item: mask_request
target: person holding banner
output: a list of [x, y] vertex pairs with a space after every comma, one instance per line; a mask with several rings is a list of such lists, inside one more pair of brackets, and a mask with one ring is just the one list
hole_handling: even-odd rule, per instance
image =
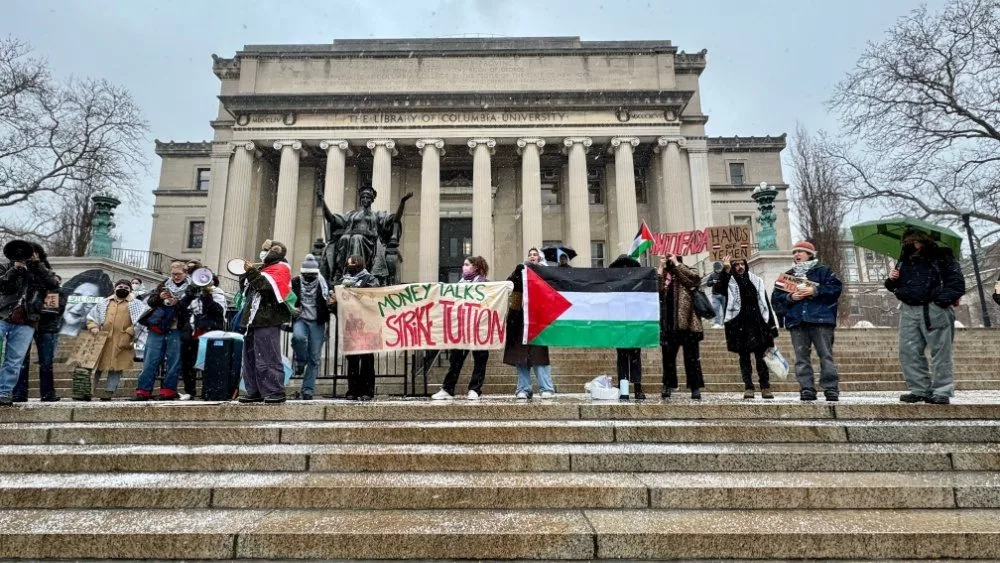
[[[641, 348], [616, 348], [616, 365], [619, 384], [623, 381], [628, 381], [632, 388], [635, 400], [642, 400], [646, 398], [641, 386], [642, 368]], [[642, 265], [636, 260], [628, 255], [622, 254], [607, 267], [612, 268], [638, 268]], [[619, 400], [628, 400], [628, 394], [619, 395]], [[693, 391], [692, 398], [700, 400], [700, 393], [697, 397]], [[624, 390], [629, 390], [626, 385]]]
[[[348, 388], [345, 399], [349, 400], [368, 401], [373, 400], [375, 393], [375, 380], [374, 354], [346, 354], [347, 366]], [[344, 286], [356, 288], [378, 287], [379, 283], [377, 278], [366, 269], [366, 263], [363, 257], [357, 254], [348, 256], [345, 267], [345, 274], [341, 282]], [[336, 296], [331, 299], [332, 303], [336, 304]]]
[[522, 338], [524, 327], [523, 298], [523, 269], [528, 262], [547, 266], [546, 261], [537, 248], [532, 247], [529, 251], [525, 262], [517, 266], [508, 279], [514, 285], [506, 321], [507, 335], [504, 352], [503, 363], [517, 367], [518, 379], [515, 395], [517, 399], [526, 400], [532, 398], [532, 388], [530, 372], [533, 366], [542, 398], [549, 399], [555, 395], [555, 389], [552, 381], [548, 347], [522, 344]]
[[[444, 378], [441, 390], [431, 396], [432, 400], [449, 400], [454, 398], [455, 387], [465, 361], [469, 354], [469, 350], [455, 349], [449, 353], [449, 369]], [[471, 402], [480, 399], [482, 385], [485, 379], [486, 365], [489, 355], [488, 350], [476, 350], [472, 352], [474, 364], [467, 397]], [[462, 269], [462, 277], [459, 283], [481, 283], [490, 281], [487, 278], [489, 267], [485, 259], [480, 256], [471, 256], [464, 261]]]
[[[668, 253], [665, 257], [661, 255], [658, 269], [660, 292], [660, 331], [663, 377], [663, 385], [660, 398], [668, 398], [678, 386], [676, 359], [678, 349], [683, 348], [683, 355], [687, 386], [691, 394], [691, 398], [697, 400], [701, 398], [700, 389], [704, 387], [704, 381], [700, 359], [700, 342], [704, 337], [702, 320], [694, 310], [692, 291], [699, 291], [700, 277], [697, 272], [683, 264], [681, 257]], [[640, 384], [636, 383], [636, 394], [641, 393]]]

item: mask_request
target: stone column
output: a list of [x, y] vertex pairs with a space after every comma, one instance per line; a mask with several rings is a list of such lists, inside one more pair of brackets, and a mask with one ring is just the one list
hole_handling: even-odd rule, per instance
[[493, 263], [494, 243], [492, 197], [491, 156], [495, 151], [496, 141], [490, 138], [474, 138], [467, 142], [470, 153], [474, 156], [473, 171], [473, 214], [472, 245], [473, 253], [482, 256], [491, 266]]
[[444, 141], [440, 139], [420, 139], [415, 142], [422, 155], [420, 206], [419, 253], [418, 276], [417, 280], [423, 282], [436, 282], [439, 278], [440, 222], [440, 158], [444, 153]]
[[578, 267], [591, 267], [591, 236], [587, 182], [587, 171], [586, 154], [592, 143], [592, 139], [587, 137], [570, 137], [563, 140], [564, 150], [568, 155], [568, 185], [567, 196], [563, 201], [563, 207], [568, 228], [568, 238], [565, 242], [576, 250], [577, 256], [571, 263]]
[[680, 203], [681, 188], [684, 182], [681, 167], [680, 149], [686, 145], [686, 139], [682, 137], [660, 137], [657, 141], [656, 151], [661, 152], [662, 180], [656, 195], [660, 217], [660, 230], [664, 232], [674, 232], [684, 230], [688, 224], [685, 219], [686, 211]]
[[299, 258], [295, 253], [294, 245], [296, 230], [297, 202], [299, 175], [299, 164], [302, 145], [300, 141], [278, 141], [273, 144], [275, 150], [281, 151], [273, 234], [272, 238], [285, 244], [287, 248], [286, 257], [291, 264], [295, 264]]
[[713, 220], [710, 185], [707, 158], [707, 141], [703, 139], [688, 140], [687, 147], [691, 180], [691, 188], [694, 228], [700, 230], [713, 226]]
[[346, 158], [352, 154], [347, 140], [325, 140], [320, 143], [320, 148], [327, 152], [327, 159], [324, 189], [324, 203], [332, 213], [339, 214], [344, 212], [345, 170]]
[[544, 138], [521, 138], [516, 140], [519, 153], [522, 157], [522, 172], [521, 183], [522, 197], [521, 212], [522, 234], [522, 252], [519, 261], [526, 257], [528, 249], [533, 247], [540, 248], [543, 240], [543, 221], [541, 196], [540, 155], [545, 144]]
[[372, 152], [374, 158], [372, 180], [372, 185], [378, 194], [371, 207], [373, 211], [390, 211], [391, 184], [392, 180], [391, 158], [399, 154], [395, 147], [395, 141], [390, 139], [375, 139], [367, 141], [366, 145]]
[[[225, 215], [225, 228], [222, 238], [221, 264], [233, 258], [242, 258], [253, 262], [257, 262], [257, 255], [247, 256], [248, 240], [250, 233], [248, 229], [248, 218], [251, 206], [250, 198], [252, 189], [253, 171], [257, 147], [250, 141], [236, 145], [226, 196]], [[252, 241], [255, 246], [263, 241]]]
[[204, 247], [204, 265], [215, 272], [219, 272], [222, 265], [222, 241], [224, 225], [226, 218], [226, 201], [230, 163], [230, 159], [234, 149], [234, 145], [228, 142], [213, 143], [211, 158], [211, 176], [208, 195], [208, 205], [206, 211], [206, 229]]
[[639, 221], [637, 211], [633, 155], [633, 148], [639, 145], [639, 139], [635, 137], [612, 137], [610, 150], [614, 152], [615, 162], [615, 176], [617, 241], [618, 247], [615, 252], [605, 254], [612, 260], [618, 255], [627, 252], [639, 227]]

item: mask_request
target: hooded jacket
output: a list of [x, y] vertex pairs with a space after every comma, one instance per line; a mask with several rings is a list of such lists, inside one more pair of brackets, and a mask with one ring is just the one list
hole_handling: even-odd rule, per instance
[[959, 263], [953, 256], [950, 249], [929, 243], [918, 253], [912, 251], [904, 252], [898, 265], [900, 276], [897, 280], [886, 279], [885, 288], [890, 291], [903, 303], [913, 306], [921, 306], [933, 303], [943, 308], [953, 306], [965, 292], [965, 280]]

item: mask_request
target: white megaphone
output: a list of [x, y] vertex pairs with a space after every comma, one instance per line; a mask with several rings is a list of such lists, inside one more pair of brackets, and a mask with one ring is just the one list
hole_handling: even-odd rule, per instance
[[214, 274], [209, 268], [203, 267], [195, 270], [190, 276], [193, 284], [199, 287], [205, 287], [213, 283]]

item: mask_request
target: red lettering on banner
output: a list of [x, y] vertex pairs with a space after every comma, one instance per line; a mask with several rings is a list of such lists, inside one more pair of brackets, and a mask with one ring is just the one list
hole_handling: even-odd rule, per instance
[[386, 326], [395, 334], [395, 340], [386, 342], [387, 347], [432, 346], [436, 345], [431, 334], [433, 323], [430, 317], [430, 311], [435, 303], [430, 303], [416, 309], [404, 312], [398, 315], [391, 315], [385, 319]]

